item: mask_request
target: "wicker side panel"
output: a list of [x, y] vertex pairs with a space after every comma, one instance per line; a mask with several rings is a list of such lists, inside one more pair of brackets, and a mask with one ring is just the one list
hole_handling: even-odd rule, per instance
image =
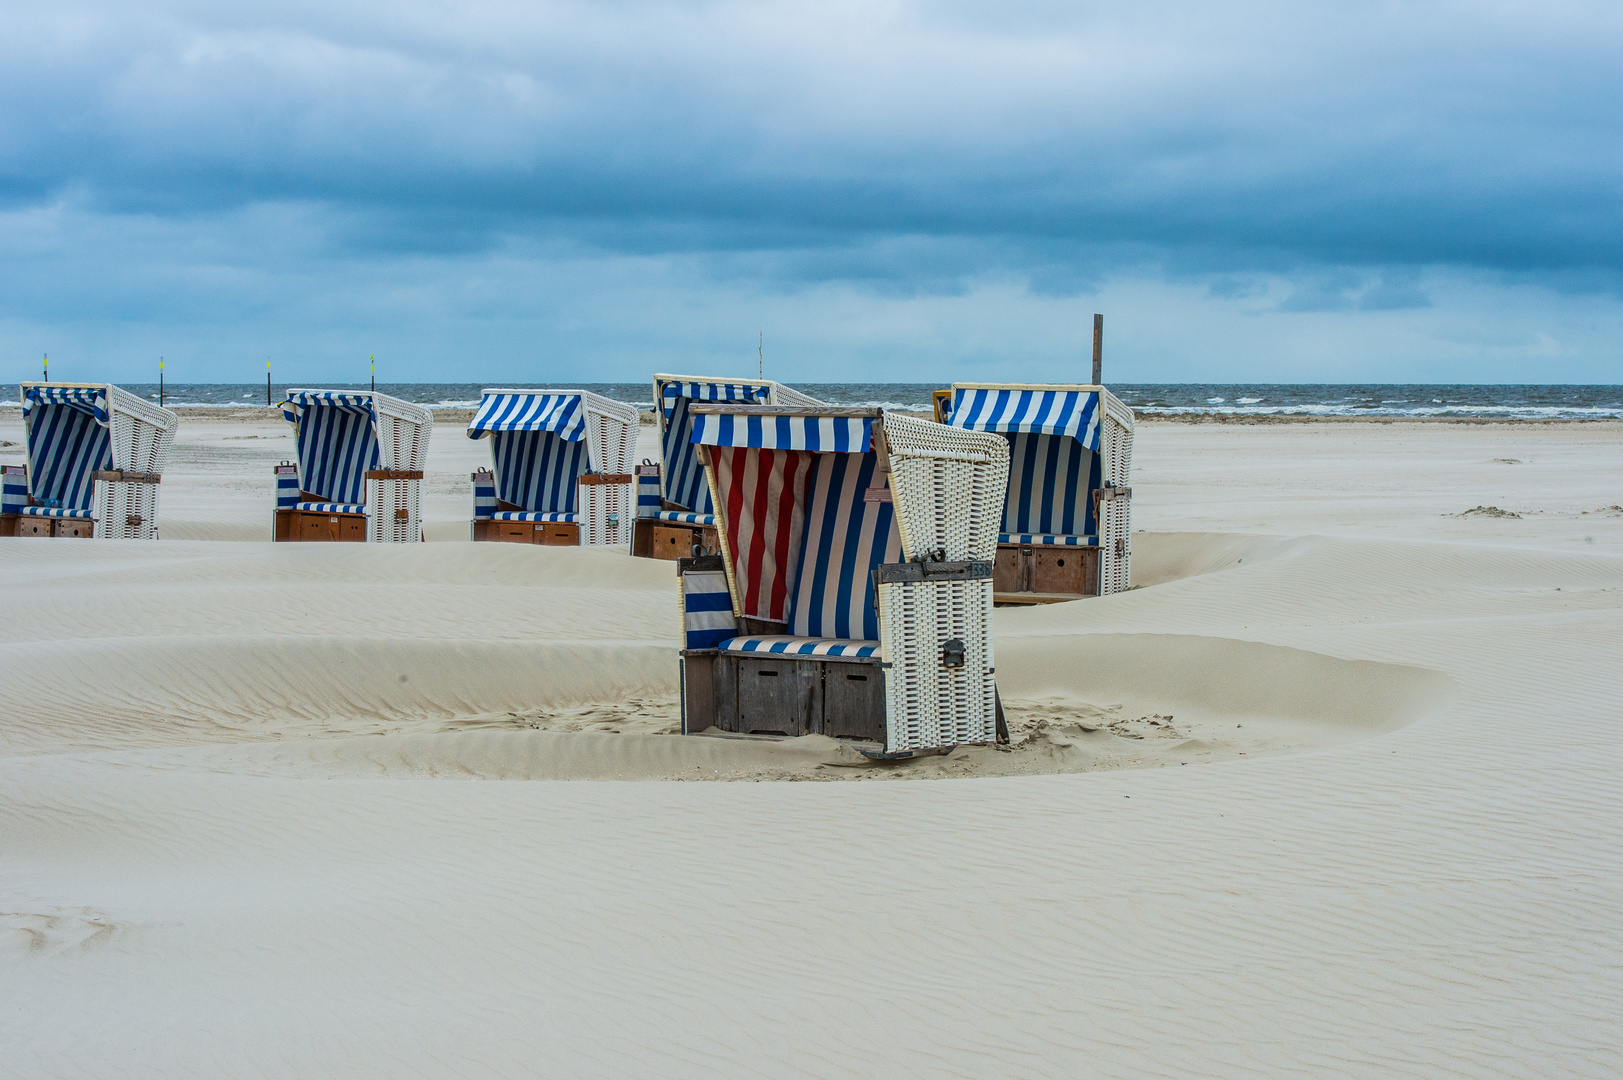
[[628, 545], [635, 513], [635, 486], [630, 482], [614, 484], [578, 484], [581, 531], [582, 546], [601, 546]]
[[1131, 586], [1130, 558], [1131, 554], [1131, 498], [1126, 496], [1100, 500], [1100, 535], [1099, 594], [1104, 595], [1127, 591]]
[[416, 543], [422, 540], [422, 524], [420, 502], [421, 481], [413, 479], [403, 480], [388, 480], [368, 479], [366, 483], [367, 505], [367, 542]]
[[93, 513], [96, 520], [95, 537], [102, 539], [157, 539], [159, 484], [99, 481], [94, 482]]
[[[994, 654], [990, 635], [993, 589], [990, 578], [970, 581], [896, 582], [879, 586], [879, 607], [882, 654], [891, 666], [886, 679], [886, 752], [895, 753], [995, 741]], [[946, 669], [942, 664], [943, 643], [955, 637], [965, 644], [964, 666]]]
[[625, 474], [632, 472], [631, 461], [637, 429], [619, 418], [588, 410], [587, 417], [587, 433], [591, 471], [608, 474]]
[[421, 424], [379, 411], [375, 414], [380, 470], [419, 471], [425, 468], [427, 446], [432, 427], [430, 423]]
[[884, 425], [892, 494], [905, 557], [913, 559], [941, 549], [946, 560], [991, 560], [995, 554], [1008, 479], [1009, 443], [996, 434], [958, 429], [909, 417], [886, 415]]
[[[1131, 498], [1128, 493], [1115, 497], [1101, 499], [1099, 507], [1100, 565], [1100, 596], [1127, 591], [1131, 586]], [[1110, 489], [1130, 491], [1130, 475], [1133, 429], [1108, 412], [1104, 419], [1101, 449], [1104, 458], [1102, 472], [1104, 485]]]
[[174, 437], [174, 428], [158, 426], [128, 412], [116, 411], [109, 414], [109, 436], [113, 469], [125, 471], [163, 473]]

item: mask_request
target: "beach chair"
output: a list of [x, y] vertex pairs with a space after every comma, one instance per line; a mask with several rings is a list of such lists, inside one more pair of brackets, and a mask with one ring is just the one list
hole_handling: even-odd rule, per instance
[[607, 546], [628, 543], [634, 518], [634, 487], [630, 467], [639, 421], [637, 408], [584, 390], [486, 389], [468, 428], [469, 438], [490, 440], [494, 468], [473, 473], [474, 506], [471, 533], [473, 540], [553, 545]]
[[905, 757], [998, 738], [992, 638], [992, 569], [1008, 463], [1008, 442], [996, 435], [962, 430], [877, 409], [695, 403], [692, 439], [716, 510], [719, 554], [678, 559], [683, 640], [681, 655], [682, 730], [685, 734], [826, 735], [867, 741], [869, 756]]
[[1048, 603], [1121, 592], [1130, 588], [1131, 496], [1129, 481], [1134, 423], [1132, 411], [1102, 386], [959, 383], [936, 397], [937, 418], [957, 429], [997, 433], [1010, 444], [1010, 469], [994, 576], [997, 603]]
[[178, 425], [178, 415], [111, 384], [24, 382], [19, 387], [26, 433], [26, 466], [7, 466], [0, 480], [0, 536], [157, 539], [159, 485]]
[[297, 462], [283, 462], [276, 467], [276, 499], [273, 539], [278, 542], [418, 542], [422, 540], [421, 484], [433, 418], [424, 407], [373, 391], [290, 389], [281, 407], [285, 419], [295, 426]]
[[637, 467], [638, 499], [632, 546], [633, 556], [672, 559], [718, 550], [715, 517], [697, 448], [691, 441], [694, 404], [720, 402], [814, 408], [824, 403], [772, 380], [728, 379], [672, 375], [654, 375], [653, 396], [660, 434], [661, 462], [657, 465], [646, 461]]

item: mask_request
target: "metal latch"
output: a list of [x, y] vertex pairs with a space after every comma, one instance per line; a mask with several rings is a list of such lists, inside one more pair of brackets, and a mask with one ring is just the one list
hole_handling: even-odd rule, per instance
[[965, 666], [965, 646], [963, 640], [956, 638], [952, 638], [945, 641], [942, 646], [942, 667], [947, 668], [961, 668]]

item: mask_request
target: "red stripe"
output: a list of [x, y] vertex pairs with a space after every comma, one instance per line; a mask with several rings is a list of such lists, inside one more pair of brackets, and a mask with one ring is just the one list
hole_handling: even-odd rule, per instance
[[756, 474], [753, 480], [753, 489], [750, 493], [752, 521], [748, 560], [751, 572], [750, 593], [746, 607], [751, 613], [761, 612], [757, 617], [772, 619], [771, 611], [760, 612], [760, 599], [766, 547], [766, 515], [770, 502], [769, 497], [770, 479], [775, 462], [774, 451], [764, 449], [755, 451]]
[[773, 539], [777, 566], [772, 596], [775, 621], [782, 621], [786, 618], [788, 585], [787, 570], [790, 555], [791, 529], [795, 500], [795, 479], [803, 456], [800, 452], [785, 451], [782, 485], [779, 493], [776, 534]]

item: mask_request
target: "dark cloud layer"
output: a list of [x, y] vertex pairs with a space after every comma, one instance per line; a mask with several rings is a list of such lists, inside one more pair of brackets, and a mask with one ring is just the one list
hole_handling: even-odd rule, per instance
[[426, 251], [473, 250], [508, 234], [566, 234], [623, 251], [817, 247], [898, 235], [992, 237], [1045, 261], [1055, 245], [1139, 245], [1226, 253], [1230, 262], [1443, 263], [1510, 269], [1617, 266], [1623, 254], [1620, 214], [1619, 17], [1605, 5], [1178, 4], [1041, 6], [1010, 19], [1008, 5], [514, 4], [22, 4], [0, 16], [0, 183], [11, 206], [64, 198], [101, 211], [181, 215], [275, 201], [328, 203], [357, 215], [341, 244]]
[[17, 0], [0, 9], [0, 206], [10, 248], [40, 255], [39, 275], [11, 271], [9, 317], [45, 320], [74, 306], [106, 319], [268, 318], [282, 297], [320, 295], [331, 282], [464, 274], [467, 259], [512, 259], [553, 266], [596, 256], [662, 261], [696, 279], [780, 292], [827, 282], [894, 297], [955, 296], [1007, 280], [1037, 296], [1077, 295], [1127, 271], [1198, 285], [1216, 300], [1258, 296], [1269, 274], [1290, 278], [1269, 303], [1279, 312], [1409, 312], [1435, 304], [1423, 275], [1436, 269], [1610, 293], [1623, 262], [1623, 129], [1617, 71], [1623, 15], [1604, 3], [1028, 3], [613, 3], [153, 2], [138, 4]]

